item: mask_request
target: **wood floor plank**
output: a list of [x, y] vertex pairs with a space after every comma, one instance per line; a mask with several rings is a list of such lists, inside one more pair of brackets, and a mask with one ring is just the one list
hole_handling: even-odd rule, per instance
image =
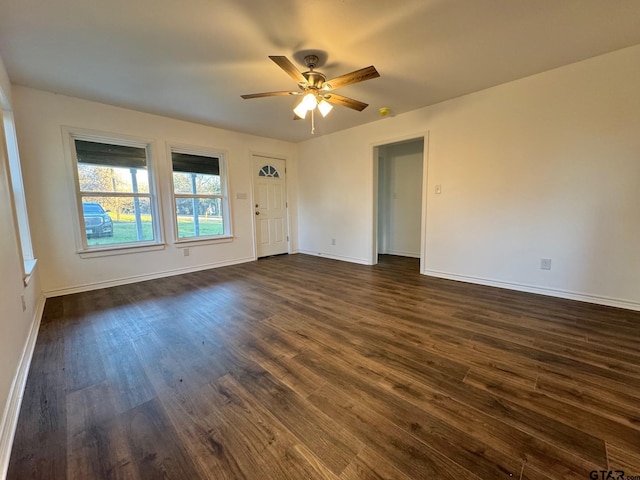
[[331, 418], [313, 406], [313, 404], [297, 395], [285, 385], [277, 381], [267, 372], [251, 368], [234, 371], [232, 375], [241, 384], [256, 398], [260, 400], [267, 409], [297, 437], [300, 442], [304, 444], [318, 455], [332, 472], [339, 475], [342, 471], [357, 454], [364, 445], [355, 437], [350, 435]]
[[283, 356], [271, 351], [268, 344], [262, 339], [255, 339], [243, 345], [244, 354], [278, 379], [284, 384], [303, 397], [307, 397], [314, 392], [324, 384], [325, 380], [303, 366], [298, 365], [294, 365], [290, 358]]
[[[456, 379], [462, 380], [466, 374], [469, 367], [441, 356], [432, 354], [428, 351], [420, 350], [410, 346], [405, 350], [401, 349], [397, 343], [384, 338], [371, 337], [368, 332], [363, 333], [361, 337], [357, 338], [350, 334], [350, 327], [345, 325], [341, 328], [337, 328], [326, 325], [310, 316], [297, 314], [298, 315], [281, 315], [276, 323], [272, 318], [268, 320], [273, 327], [295, 334], [300, 335], [307, 339], [312, 338], [316, 340], [316, 344], [308, 347], [315, 348], [320, 345], [335, 352], [342, 351], [353, 352], [376, 363], [385, 362], [412, 373], [419, 377], [426, 375], [442, 375]], [[385, 345], [384, 349], [376, 348], [376, 345]]]
[[211, 399], [214, 393], [210, 384], [195, 389], [183, 387], [180, 391], [170, 395], [164, 395], [160, 397], [164, 408], [173, 424], [184, 448], [194, 460], [195, 466], [199, 473], [196, 478], [214, 478], [218, 480], [231, 480], [248, 478], [233, 455], [228, 455], [225, 446], [220, 443], [217, 437], [220, 423], [225, 420], [217, 411]]
[[[28, 436], [28, 441], [22, 438], [18, 438], [14, 440], [11, 459], [7, 474], [7, 479], [19, 479], [46, 480], [62, 478], [67, 478], [67, 443], [66, 432], [59, 430], [55, 431], [38, 432]], [[37, 450], [33, 447], [37, 444]]]
[[[468, 401], [468, 397], [448, 394], [444, 391], [391, 373], [385, 379], [381, 385], [417, 406], [437, 416], [512, 457], [524, 459], [540, 470], [555, 469], [558, 478], [574, 478], [585, 477], [592, 469], [603, 468], [604, 463], [597, 443], [590, 442], [585, 445], [596, 449], [594, 458], [587, 460], [580, 457], [585, 453], [582, 447], [576, 446], [564, 435], [556, 437], [545, 428], [541, 430], [539, 425], [528, 425], [521, 421], [515, 422], [509, 410], [502, 410], [499, 403], [496, 410], [488, 409], [483, 405]], [[541, 420], [536, 415], [535, 420]]]
[[631, 422], [631, 419], [625, 419], [625, 423], [618, 422], [583, 408], [556, 399], [538, 392], [515, 389], [512, 385], [496, 381], [472, 369], [465, 379], [466, 383], [487, 391], [499, 399], [504, 399], [527, 408], [594, 436], [598, 436], [605, 440], [612, 440], [620, 442], [631, 449], [640, 448], [640, 430], [630, 427], [626, 423]]
[[388, 462], [387, 459], [373, 452], [369, 447], [365, 447], [340, 475], [340, 480], [412, 480], [407, 476]]
[[266, 258], [259, 261], [47, 299], [24, 394], [7, 479], [235, 479], [396, 479], [557, 480], [590, 478], [591, 472], [621, 467], [627, 475], [640, 475], [640, 313], [602, 306], [422, 276], [417, 259], [381, 255], [379, 265], [367, 266], [299, 254]]
[[[422, 325], [405, 324], [391, 318], [394, 327], [408, 332], [412, 332], [414, 336], [412, 345], [421, 350], [430, 352], [435, 355], [457, 362], [461, 360], [460, 351], [465, 351], [464, 360], [467, 365], [482, 367], [505, 379], [532, 387], [537, 376], [536, 364], [528, 359], [521, 360], [512, 357], [507, 359], [500, 352], [478, 351], [477, 346], [473, 340], [474, 332], [470, 331], [467, 337], [451, 332], [450, 327], [443, 329], [442, 320], [434, 320], [435, 316], [430, 315], [429, 320]], [[374, 323], [365, 328], [375, 329]]]
[[588, 372], [579, 371], [542, 364], [538, 367], [539, 373], [538, 379], [542, 382], [546, 380], [550, 382], [565, 384], [568, 386], [583, 386], [597, 390], [603, 389], [603, 396], [615, 396], [615, 402], [633, 407], [640, 402], [640, 389], [626, 383], [618, 379], [605, 378], [599, 375], [593, 375]]
[[640, 476], [640, 451], [636, 450], [630, 450], [621, 447], [612, 442], [607, 442], [607, 449], [609, 461], [608, 469], [613, 470], [621, 470], [625, 472], [625, 476], [629, 477], [634, 476]]
[[359, 402], [329, 385], [325, 385], [320, 390], [309, 397], [310, 401], [328, 416], [337, 420], [342, 424], [347, 426], [348, 430], [359, 438], [371, 449], [386, 458], [396, 468], [411, 478], [435, 478], [448, 479], [467, 478], [476, 479], [481, 478], [456, 463], [442, 453], [434, 449], [405, 432], [387, 419], [359, 404]]
[[198, 478], [198, 472], [191, 457], [182, 447], [176, 432], [157, 399], [153, 399], [148, 402], [137, 406], [125, 413], [117, 419], [124, 427], [125, 436], [128, 440], [132, 461], [137, 467], [140, 478]]
[[541, 374], [538, 378], [535, 390], [545, 395], [573, 405], [582, 410], [586, 410], [610, 419], [623, 425], [640, 430], [640, 402], [637, 398], [629, 396], [619, 390], [612, 390], [602, 385], [593, 385], [583, 382], [577, 383], [565, 381], [560, 381], [548, 374]]
[[[246, 452], [248, 446], [254, 446], [249, 459], [254, 465], [251, 471], [254, 478], [263, 475], [267, 478], [279, 479], [284, 478], [310, 478], [314, 477], [332, 479], [337, 478], [321, 457], [317, 456], [308, 448], [284, 425], [268, 410], [262, 406], [262, 402], [257, 399], [240, 385], [232, 376], [228, 375], [218, 380], [215, 385], [217, 393], [224, 399], [225, 405], [220, 410], [230, 427], [229, 436], [237, 440], [237, 449]], [[237, 432], [260, 432], [263, 434], [254, 439], [245, 442]]]
[[133, 348], [131, 340], [115, 330], [111, 330], [101, 335], [101, 341], [99, 346], [93, 353], [101, 356], [107, 376], [106, 380], [115, 393], [118, 412], [124, 412], [156, 397], [156, 392], [148, 378], [143, 364]]
[[79, 390], [72, 391], [67, 394], [65, 410], [74, 413], [67, 418], [66, 428], [68, 437], [68, 442], [72, 443], [74, 437], [80, 433], [91, 428], [94, 424], [103, 424], [118, 416], [118, 412], [116, 394], [106, 380], [98, 384]]
[[[521, 475], [520, 480], [549, 480], [552, 478], [538, 471], [529, 465], [524, 465], [523, 471]], [[552, 468], [551, 473], [554, 473]]]
[[65, 345], [63, 333], [54, 323], [62, 318], [62, 302], [55, 302], [54, 316], [48, 318], [46, 323], [41, 326], [39, 337], [35, 347], [30, 370], [22, 400], [18, 431], [14, 440], [11, 460], [6, 478], [20, 478], [38, 479], [65, 478], [67, 469], [66, 445], [67, 441], [67, 416], [64, 387], [66, 381], [65, 370]]
[[574, 318], [567, 324], [557, 319], [550, 321], [545, 318], [537, 318], [525, 315], [510, 315], [498, 313], [492, 311], [478, 310], [469, 311], [464, 310], [452, 315], [457, 319], [463, 319], [470, 322], [482, 325], [488, 325], [500, 330], [504, 330], [518, 332], [526, 339], [530, 342], [542, 335], [550, 339], [567, 339], [576, 341], [587, 342], [587, 334], [576, 332], [576, 322]]
[[[314, 469], [314, 473], [308, 478], [316, 478], [319, 480], [339, 480], [340, 477], [336, 476], [331, 470], [326, 467], [324, 463], [320, 461], [314, 453], [302, 443], [297, 443], [294, 448], [297, 453]], [[288, 474], [287, 472], [283, 478], [287, 478]]]
[[[604, 445], [602, 441], [591, 435], [586, 434], [551, 417], [539, 414], [534, 410], [522, 406], [517, 403], [503, 398], [497, 399], [476, 388], [471, 388], [465, 384], [458, 383], [446, 377], [434, 376], [424, 376], [420, 378], [405, 369], [399, 373], [391, 369], [381, 383], [393, 391], [398, 389], [402, 390], [407, 381], [415, 381], [421, 388], [421, 393], [430, 395], [441, 394], [455, 398], [459, 402], [496, 418], [504, 417], [509, 424], [542, 439], [552, 440], [560, 446], [598, 460], [598, 464], [604, 464]], [[385, 367], [394, 367], [386, 364]]]
[[372, 375], [360, 374], [365, 368], [354, 368], [358, 360], [352, 357], [343, 362], [337, 359], [330, 364], [324, 361], [325, 356], [308, 351], [298, 355], [295, 359], [314, 371], [326, 375], [330, 383], [360, 402], [364, 406], [451, 459], [455, 458], [458, 464], [484, 478], [510, 478], [519, 473], [522, 462], [503, 453], [480, 441], [425, 411], [417, 411], [403, 399], [380, 390]]
[[613, 372], [617, 372], [634, 377], [640, 377], [640, 355], [624, 352], [613, 352], [609, 349], [605, 347], [601, 348], [591, 343], [583, 344], [585, 343], [576, 344], [573, 342], [559, 340], [547, 341], [538, 338], [533, 342], [533, 346], [544, 351], [568, 357], [577, 360], [586, 364], [593, 365]]
[[574, 375], [579, 375], [614, 380], [622, 383], [626, 383], [635, 388], [640, 390], [640, 379], [633, 375], [606, 367], [582, 361], [583, 359], [555, 353], [538, 348], [525, 346], [513, 343], [494, 337], [478, 334], [473, 337], [479, 350], [484, 351], [500, 352], [504, 356], [508, 354], [515, 358], [528, 359], [536, 363], [539, 367], [559, 371], [570, 369]]
[[85, 478], [136, 479], [144, 478], [140, 473], [134, 459], [132, 458], [127, 437], [123, 427], [119, 421], [119, 417], [107, 421], [94, 423], [89, 427], [76, 433], [67, 440], [68, 447], [67, 460], [67, 478], [77, 478], [81, 476]]

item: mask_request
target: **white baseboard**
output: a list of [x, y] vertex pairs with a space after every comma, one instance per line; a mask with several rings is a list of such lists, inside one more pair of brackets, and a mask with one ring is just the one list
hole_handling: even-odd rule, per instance
[[524, 284], [500, 281], [486, 278], [455, 274], [427, 269], [421, 273], [428, 276], [477, 284], [513, 290], [550, 296], [620, 308], [637, 311], [640, 311], [640, 303], [627, 300], [576, 292]]
[[253, 256], [225, 261], [205, 264], [192, 267], [170, 270], [148, 274], [138, 275], [112, 280], [92, 283], [44, 291], [46, 298], [48, 298], [94, 290], [112, 287], [167, 277], [215, 268], [254, 261], [257, 259]]
[[369, 260], [353, 257], [344, 256], [325, 253], [321, 252], [317, 252], [302, 250], [301, 249], [297, 251], [302, 254], [305, 254], [314, 256], [327, 258], [335, 260], [343, 261], [365, 265], [373, 265]]
[[12, 446], [18, 420], [25, 387], [37, 338], [40, 324], [44, 309], [45, 299], [43, 294], [39, 299], [35, 310], [27, 340], [24, 346], [16, 374], [10, 389], [8, 399], [2, 419], [0, 419], [0, 479], [5, 479], [9, 464]]
[[399, 251], [391, 250], [393, 251], [380, 252], [378, 253], [385, 255], [390, 255], [406, 257], [415, 258], [420, 258], [420, 253], [411, 252]]

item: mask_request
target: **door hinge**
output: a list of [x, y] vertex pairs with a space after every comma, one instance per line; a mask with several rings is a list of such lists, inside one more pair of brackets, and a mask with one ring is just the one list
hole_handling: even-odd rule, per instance
[[287, 243], [289, 241], [289, 237], [287, 234]]

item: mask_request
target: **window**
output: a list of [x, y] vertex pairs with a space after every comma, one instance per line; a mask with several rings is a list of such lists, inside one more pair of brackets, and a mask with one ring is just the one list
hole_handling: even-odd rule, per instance
[[142, 244], [160, 243], [157, 209], [149, 159], [149, 144], [120, 140], [104, 140], [86, 136], [72, 134], [74, 151], [80, 216], [79, 215], [83, 250], [99, 250], [130, 247]]
[[227, 194], [227, 186], [224, 156], [217, 153], [171, 148], [176, 229], [178, 241], [222, 237], [227, 237], [231, 235]]
[[280, 177], [279, 173], [276, 168], [270, 165], [264, 165], [260, 170], [257, 176], [266, 177], [278, 178]]

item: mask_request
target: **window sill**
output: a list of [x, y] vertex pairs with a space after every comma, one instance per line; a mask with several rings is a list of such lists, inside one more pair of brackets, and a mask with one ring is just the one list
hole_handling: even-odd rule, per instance
[[214, 244], [227, 243], [232, 242], [234, 238], [233, 236], [220, 236], [222, 237], [208, 238], [193, 238], [176, 240], [175, 243], [176, 248], [186, 248], [194, 246]]
[[165, 244], [147, 244], [143, 245], [137, 245], [135, 246], [129, 245], [125, 247], [105, 247], [98, 249], [84, 250], [76, 252], [82, 258], [92, 258], [139, 253], [151, 251], [156, 251], [165, 249]]
[[24, 260], [24, 278], [23, 280], [25, 288], [29, 283], [32, 277], [32, 274], [35, 269], [37, 263], [37, 259], [32, 259], [28, 260]]

